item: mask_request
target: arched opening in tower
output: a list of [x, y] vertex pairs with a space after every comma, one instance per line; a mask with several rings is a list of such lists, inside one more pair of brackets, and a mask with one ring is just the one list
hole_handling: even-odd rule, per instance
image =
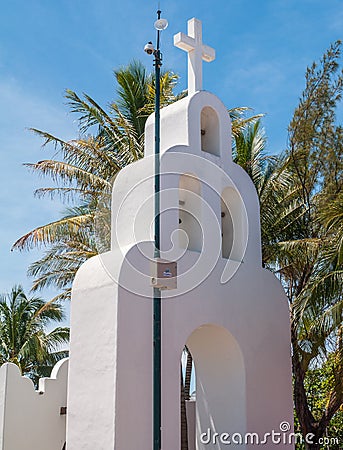
[[219, 120], [218, 116], [216, 112], [212, 107], [207, 106], [202, 109], [201, 114], [201, 150], [208, 153], [212, 154], [216, 156], [220, 156], [220, 141], [219, 124]]
[[203, 235], [201, 225], [201, 184], [197, 177], [191, 174], [184, 174], [180, 176], [179, 187], [179, 244], [181, 248], [199, 252], [202, 250], [203, 242]]
[[[226, 444], [220, 441], [220, 436], [224, 433], [246, 433], [246, 396], [245, 367], [241, 350], [234, 336], [221, 326], [213, 324], [205, 324], [196, 329], [188, 338], [182, 356], [180, 421], [181, 419], [181, 442], [184, 441], [186, 431], [188, 438], [188, 450], [205, 450], [209, 448], [223, 449], [228, 448]], [[185, 450], [187, 447], [181, 445], [181, 450]]]

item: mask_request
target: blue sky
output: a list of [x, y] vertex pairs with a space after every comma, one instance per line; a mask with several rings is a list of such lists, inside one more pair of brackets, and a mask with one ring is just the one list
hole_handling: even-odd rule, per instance
[[[0, 153], [2, 165], [0, 181], [0, 292], [8, 292], [14, 283], [21, 283], [28, 289], [31, 283], [26, 277], [26, 270], [29, 263], [39, 256], [39, 252], [26, 253], [10, 252], [11, 244], [19, 237], [36, 226], [58, 218], [62, 205], [55, 201], [34, 199], [32, 191], [36, 188], [49, 183], [33, 175], [21, 164], [51, 157], [54, 149], [40, 149], [40, 140], [28, 131], [27, 127], [35, 127], [67, 139], [77, 136], [75, 118], [69, 114], [63, 96], [65, 88], [88, 93], [103, 106], [115, 99], [113, 69], [126, 64], [133, 59], [140, 59], [150, 68], [153, 61], [142, 50], [146, 42], [156, 38], [153, 27], [157, 6], [156, 1], [78, 0], [40, 0], [12, 0], [2, 4], [0, 22]], [[188, 19], [195, 17], [203, 21], [203, 41], [216, 49], [217, 59], [210, 64], [204, 64], [204, 88], [218, 95], [228, 107], [249, 106], [257, 113], [266, 113], [264, 123], [269, 140], [269, 151], [276, 154], [285, 147], [287, 139], [287, 126], [304, 84], [304, 73], [307, 65], [320, 57], [332, 41], [343, 38], [343, 0], [218, 0], [213, 2], [202, 0], [161, 0], [162, 15], [168, 19], [169, 26], [162, 36], [164, 67], [180, 74], [180, 90], [186, 87], [187, 59], [185, 53], [172, 46], [173, 35], [180, 31], [186, 32]]]

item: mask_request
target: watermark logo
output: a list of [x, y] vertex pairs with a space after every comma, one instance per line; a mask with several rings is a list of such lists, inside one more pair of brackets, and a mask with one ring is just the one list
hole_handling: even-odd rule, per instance
[[279, 430], [273, 430], [262, 434], [255, 432], [240, 433], [238, 432], [231, 433], [227, 432], [219, 433], [208, 428], [206, 432], [201, 433], [200, 438], [200, 442], [205, 445], [216, 445], [220, 444], [227, 445], [246, 445], [250, 444], [263, 446], [267, 444], [282, 445], [293, 445], [297, 444], [318, 445], [339, 445], [339, 439], [334, 437], [321, 437], [317, 442], [313, 433], [309, 433], [304, 436], [300, 433], [295, 433], [291, 431], [292, 427], [290, 423], [286, 421], [282, 421], [279, 426]]

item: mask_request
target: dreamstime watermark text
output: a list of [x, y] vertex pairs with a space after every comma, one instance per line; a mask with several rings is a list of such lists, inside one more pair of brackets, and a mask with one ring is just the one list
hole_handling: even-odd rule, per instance
[[268, 444], [283, 445], [305, 444], [312, 445], [316, 444], [323, 445], [339, 445], [339, 439], [337, 438], [323, 437], [316, 441], [314, 434], [310, 433], [304, 436], [300, 433], [295, 433], [291, 431], [291, 426], [288, 422], [284, 421], [280, 423], [279, 430], [272, 430], [263, 434], [261, 434], [254, 432], [241, 433], [237, 432], [231, 434], [227, 432], [219, 433], [214, 431], [209, 428], [200, 435], [200, 442], [205, 445], [215, 445], [219, 444], [228, 445], [246, 445], [250, 444], [255, 445], [264, 445]]

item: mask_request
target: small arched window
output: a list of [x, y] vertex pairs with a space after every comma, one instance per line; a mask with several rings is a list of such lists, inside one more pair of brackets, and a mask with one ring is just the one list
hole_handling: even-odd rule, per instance
[[243, 258], [247, 240], [247, 230], [245, 216], [245, 207], [239, 194], [235, 189], [228, 187], [222, 191], [221, 206], [221, 221], [222, 243], [222, 258], [231, 259], [237, 261], [242, 261]]
[[198, 178], [190, 174], [185, 174], [180, 176], [179, 187], [179, 229], [182, 230], [179, 234], [179, 244], [181, 248], [188, 249], [194, 251], [201, 251], [202, 247], [201, 211], [201, 186]]
[[228, 259], [229, 259], [231, 252], [233, 243], [234, 235], [233, 221], [232, 220], [228, 205], [222, 197], [221, 200], [221, 222], [222, 244], [222, 257]]
[[207, 106], [202, 109], [201, 114], [201, 147], [202, 151], [213, 154], [213, 155], [220, 156], [220, 147], [219, 124], [219, 120], [218, 116], [216, 112], [213, 108]]

